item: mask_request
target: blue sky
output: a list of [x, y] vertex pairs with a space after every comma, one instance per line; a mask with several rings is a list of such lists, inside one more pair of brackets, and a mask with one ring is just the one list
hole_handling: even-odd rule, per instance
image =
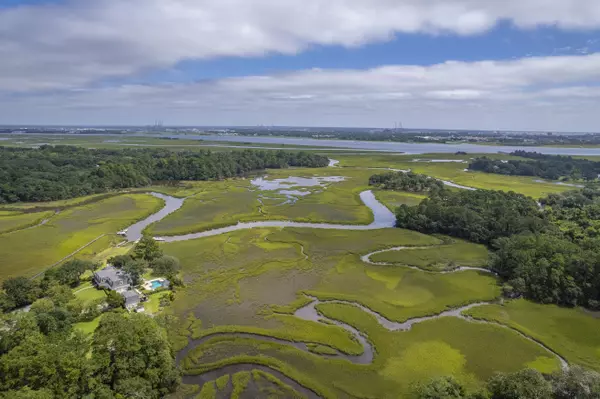
[[281, 0], [204, 0], [100, 0], [93, 2], [82, 0], [3, 0], [0, 9], [0, 124], [146, 124], [158, 118], [171, 125], [245, 125], [262, 124], [328, 126], [388, 126], [398, 119], [413, 127], [589, 131], [598, 130], [596, 118], [600, 95], [600, 2], [593, 0], [508, 0], [499, 3], [468, 0]]

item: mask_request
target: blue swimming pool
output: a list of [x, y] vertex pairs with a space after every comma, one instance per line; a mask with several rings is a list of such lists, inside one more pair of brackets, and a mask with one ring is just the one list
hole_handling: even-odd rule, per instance
[[153, 290], [156, 289], [161, 288], [163, 285], [162, 281], [156, 280], [155, 280], [151, 282], [151, 286]]

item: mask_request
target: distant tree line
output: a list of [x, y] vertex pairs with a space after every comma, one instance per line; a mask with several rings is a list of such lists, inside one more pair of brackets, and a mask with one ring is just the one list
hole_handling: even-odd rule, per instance
[[435, 190], [440, 190], [444, 189], [443, 183], [426, 175], [421, 174], [398, 172], [389, 172], [391, 173], [378, 174], [371, 176], [369, 180], [369, 185], [378, 187], [378, 188], [386, 190], [395, 190], [413, 192], [427, 192]]
[[532, 176], [553, 180], [563, 179], [578, 180], [597, 180], [600, 173], [600, 162], [583, 159], [575, 159], [569, 156], [551, 155], [547, 155], [534, 152], [516, 151], [510, 154], [511, 155], [529, 159], [525, 160], [500, 160], [483, 157], [475, 159], [469, 166], [470, 170], [507, 175]]
[[127, 188], [143, 187], [159, 181], [204, 180], [217, 180], [239, 176], [269, 168], [306, 167], [323, 167], [328, 165], [328, 157], [304, 152], [270, 151], [255, 151], [249, 150], [225, 152], [200, 151], [196, 152], [187, 151], [177, 152], [159, 149], [151, 149], [93, 150], [69, 146], [43, 146], [38, 149], [12, 148], [0, 147], [0, 203], [53, 201]]
[[516, 193], [484, 190], [472, 191], [455, 191], [445, 190], [433, 193], [417, 206], [411, 207], [403, 205], [396, 210], [397, 226], [430, 234], [437, 233], [453, 236], [488, 245], [493, 251], [489, 266], [505, 280], [504, 289], [506, 295], [512, 297], [522, 296], [538, 302], [600, 309], [600, 207], [600, 190], [588, 189], [551, 195], [541, 200], [539, 205], [532, 199]]
[[470, 392], [461, 382], [451, 377], [436, 378], [418, 386], [415, 390], [413, 397], [417, 399], [595, 399], [600, 398], [600, 374], [594, 371], [588, 370], [578, 366], [574, 366], [566, 370], [557, 371], [549, 375], [544, 375], [534, 369], [527, 369], [512, 373], [497, 373], [490, 378], [482, 389]]

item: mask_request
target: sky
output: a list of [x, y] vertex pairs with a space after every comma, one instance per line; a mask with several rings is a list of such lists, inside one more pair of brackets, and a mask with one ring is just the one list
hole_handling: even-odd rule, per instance
[[210, 125], [241, 125], [391, 127], [397, 122], [408, 128], [564, 131], [600, 132], [600, 0], [93, 0], [0, 0], [0, 124], [105, 125], [148, 125], [159, 119], [169, 126]]

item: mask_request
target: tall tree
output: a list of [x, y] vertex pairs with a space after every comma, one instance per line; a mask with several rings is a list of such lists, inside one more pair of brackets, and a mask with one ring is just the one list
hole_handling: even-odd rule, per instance
[[547, 399], [552, 398], [552, 388], [551, 383], [544, 379], [543, 375], [537, 371], [532, 369], [526, 369], [524, 370], [510, 374], [495, 374], [488, 382], [487, 387], [491, 395], [491, 399]]
[[139, 391], [147, 398], [159, 398], [175, 390], [181, 379], [173, 357], [170, 343], [164, 330], [151, 318], [142, 314], [108, 313], [102, 316], [100, 323], [94, 334], [92, 343], [93, 383], [97, 385], [103, 385], [118, 394], [128, 397], [133, 392]]
[[17, 277], [13, 278], [9, 278], [3, 282], [2, 287], [5, 293], [7, 303], [10, 308], [17, 308], [28, 305], [37, 299], [40, 293], [40, 289], [36, 282], [24, 277]]
[[136, 245], [134, 249], [134, 257], [138, 259], [142, 259], [148, 262], [151, 262], [161, 257], [163, 253], [158, 244], [153, 238], [148, 236], [143, 236], [140, 240]]

